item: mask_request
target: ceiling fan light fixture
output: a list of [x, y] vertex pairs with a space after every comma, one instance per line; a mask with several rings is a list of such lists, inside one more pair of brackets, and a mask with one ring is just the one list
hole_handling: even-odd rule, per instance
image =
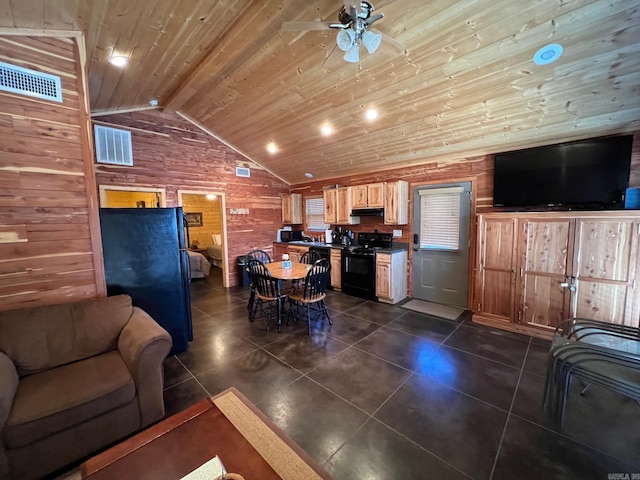
[[355, 39], [355, 32], [351, 29], [339, 30], [336, 37], [337, 46], [343, 51], [347, 52], [353, 46]]
[[373, 54], [377, 50], [381, 43], [382, 36], [369, 31], [365, 31], [362, 35], [362, 43], [366, 48], [369, 54]]
[[359, 61], [359, 49], [358, 44], [354, 44], [346, 53], [343, 58], [344, 58], [344, 60], [350, 63], [358, 63]]

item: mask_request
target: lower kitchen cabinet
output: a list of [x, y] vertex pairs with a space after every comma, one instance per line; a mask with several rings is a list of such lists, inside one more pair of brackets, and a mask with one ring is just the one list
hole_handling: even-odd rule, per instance
[[550, 336], [561, 321], [568, 318], [579, 317], [638, 327], [640, 314], [640, 289], [634, 288], [640, 269], [638, 254], [640, 234], [640, 216], [636, 212], [611, 211], [605, 212], [494, 213], [478, 215], [478, 235], [474, 290], [474, 320], [486, 323], [501, 324], [506, 328]]
[[380, 302], [395, 304], [407, 297], [407, 260], [408, 256], [406, 251], [400, 251], [391, 253], [376, 253], [376, 295]]
[[296, 246], [290, 245], [289, 248], [289, 252], [290, 260], [293, 262], [300, 262], [301, 257], [304, 253], [308, 252], [309, 248], [310, 247], [300, 246]]
[[274, 253], [272, 261], [281, 261], [282, 259], [282, 255], [284, 254], [288, 254], [289, 252], [289, 246], [285, 244], [278, 243], [274, 243], [273, 246], [273, 251]]
[[331, 285], [334, 290], [341, 291], [341, 249], [337, 248], [331, 248], [330, 256], [331, 272]]

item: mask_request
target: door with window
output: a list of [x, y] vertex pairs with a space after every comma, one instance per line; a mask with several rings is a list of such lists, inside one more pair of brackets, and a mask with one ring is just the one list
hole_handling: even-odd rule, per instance
[[431, 186], [414, 187], [414, 235], [412, 269], [412, 297], [446, 305], [467, 308], [467, 302], [469, 267], [469, 240], [471, 197], [471, 182]]

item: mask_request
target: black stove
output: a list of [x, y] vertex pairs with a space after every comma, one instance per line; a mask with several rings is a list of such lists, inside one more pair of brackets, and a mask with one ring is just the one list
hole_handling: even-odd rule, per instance
[[367, 233], [363, 232], [358, 234], [356, 245], [342, 249], [342, 262], [341, 281], [343, 293], [371, 300], [376, 300], [375, 277], [375, 251], [390, 248], [392, 244], [392, 234], [384, 233]]

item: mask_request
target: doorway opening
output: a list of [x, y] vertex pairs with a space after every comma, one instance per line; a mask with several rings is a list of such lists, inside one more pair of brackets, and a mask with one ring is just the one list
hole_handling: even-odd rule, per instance
[[225, 211], [225, 198], [223, 193], [207, 191], [178, 190], [178, 205], [182, 206], [189, 223], [190, 248], [195, 251], [207, 257], [212, 266], [210, 273], [210, 280], [214, 282], [216, 278], [220, 278], [223, 287], [227, 287], [229, 283], [228, 260], [227, 251]]
[[166, 190], [161, 188], [121, 186], [113, 185], [99, 185], [99, 203], [101, 208], [160, 208], [166, 206]]

